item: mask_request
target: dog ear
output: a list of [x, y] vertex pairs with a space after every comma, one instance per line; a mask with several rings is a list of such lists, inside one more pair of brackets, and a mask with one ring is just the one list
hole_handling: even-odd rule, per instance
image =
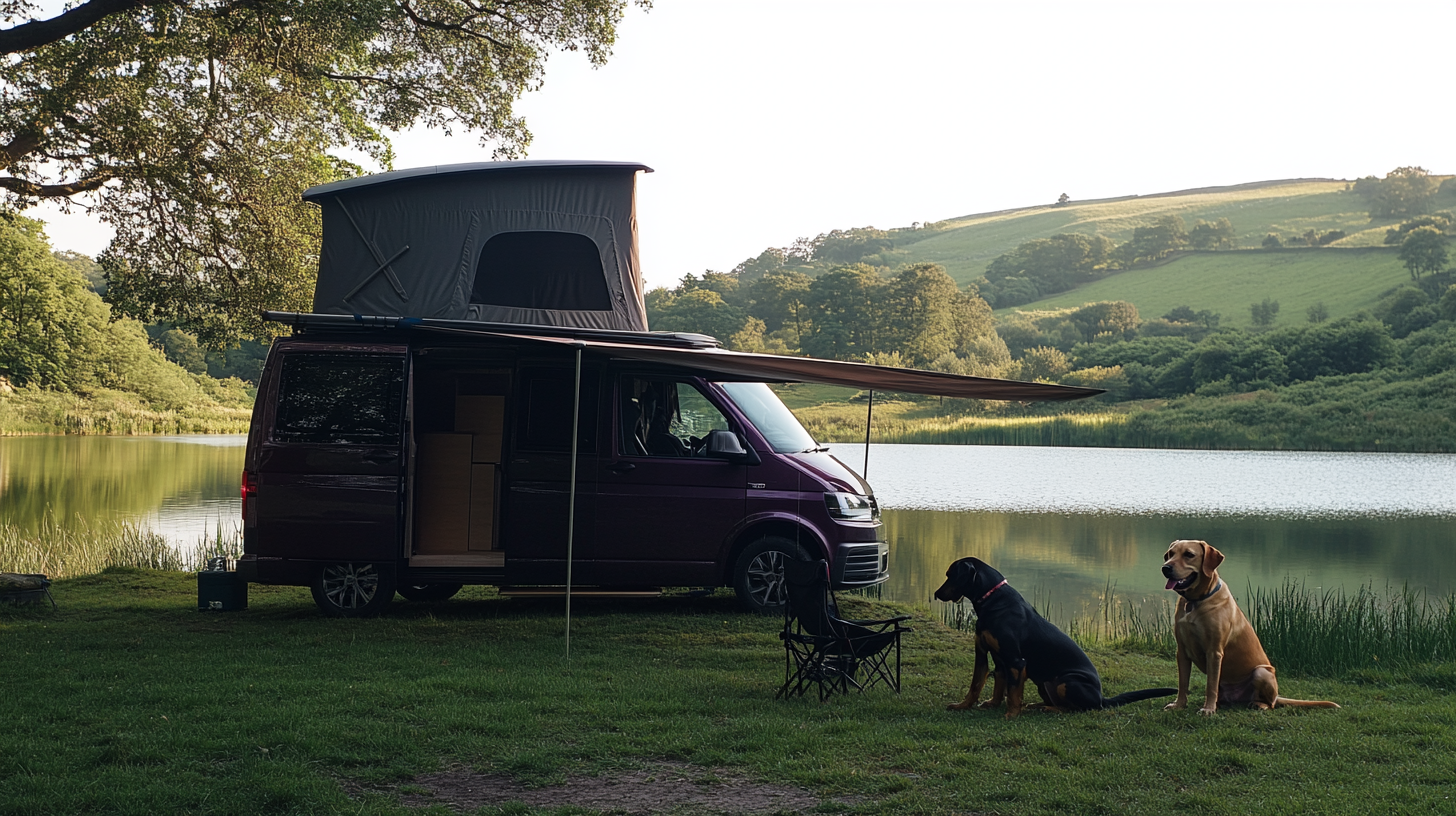
[[977, 559], [968, 557], [960, 559], [952, 564], [951, 568], [948, 572], [948, 577], [952, 577], [960, 583], [967, 584], [975, 579], [977, 572]]
[[1212, 577], [1214, 572], [1224, 559], [1224, 555], [1218, 550], [1205, 542], [1204, 545], [1204, 555], [1201, 570], [1202, 574], [1207, 577]]

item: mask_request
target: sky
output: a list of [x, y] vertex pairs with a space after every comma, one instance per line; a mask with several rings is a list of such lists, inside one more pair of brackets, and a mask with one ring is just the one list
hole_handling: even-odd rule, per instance
[[[517, 103], [535, 137], [527, 158], [638, 161], [655, 169], [638, 181], [639, 240], [647, 287], [672, 286], [686, 274], [728, 270], [768, 248], [836, 229], [871, 226], [885, 229], [995, 210], [1050, 203], [1062, 194], [1088, 199], [1286, 178], [1382, 176], [1394, 167], [1419, 164], [1434, 173], [1456, 173], [1456, 111], [1448, 99], [1456, 2], [1296, 2], [1289, 0], [1202, 2], [1018, 2], [907, 0], [655, 0], [652, 10], [628, 7], [610, 62], [595, 70], [577, 53], [552, 55], [542, 88]], [[466, 132], [413, 131], [395, 135], [396, 169], [491, 159], [491, 149]], [[111, 237], [104, 224], [43, 209], [53, 247], [97, 255]]]

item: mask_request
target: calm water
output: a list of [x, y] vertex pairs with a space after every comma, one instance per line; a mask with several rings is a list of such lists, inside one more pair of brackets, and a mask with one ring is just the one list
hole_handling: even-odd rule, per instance
[[[940, 582], [949, 562], [972, 554], [999, 568], [1011, 583], [1042, 606], [1080, 615], [1092, 606], [1110, 583], [1119, 595], [1133, 600], [1167, 596], [1159, 569], [1167, 543], [1179, 538], [1205, 539], [1227, 555], [1220, 573], [1240, 595], [1249, 587], [1278, 587], [1290, 578], [1312, 588], [1409, 587], [1444, 596], [1456, 589], [1456, 455], [1285, 452], [1223, 452], [1139, 449], [873, 445], [867, 471], [883, 507], [893, 566], [888, 595], [901, 600], [925, 600]], [[857, 469], [864, 467], [863, 445], [832, 445], [832, 452]]]
[[34, 528], [48, 511], [65, 524], [76, 518], [136, 520], [188, 548], [203, 537], [211, 537], [220, 523], [226, 531], [239, 527], [239, 487], [246, 437], [240, 434], [160, 437], [57, 436], [0, 438], [0, 522]]
[[[1456, 456], [1437, 455], [1176, 451], [1088, 448], [874, 445], [867, 472], [885, 509], [886, 538], [892, 544], [892, 576], [884, 594], [898, 600], [925, 600], [939, 583], [949, 562], [975, 554], [1000, 569], [1018, 589], [1049, 610], [1080, 615], [1111, 583], [1119, 596], [1137, 599], [1166, 597], [1158, 570], [1167, 543], [1177, 538], [1205, 538], [1228, 556], [1220, 572], [1239, 593], [1251, 585], [1271, 587], [1293, 578], [1312, 588], [1407, 585], [1442, 595], [1456, 590]], [[33, 527], [48, 509], [59, 517], [136, 519], [183, 545], [236, 525], [244, 436], [184, 437], [32, 437], [0, 439], [0, 521]], [[837, 443], [831, 451], [857, 470], [863, 467], [863, 446]]]

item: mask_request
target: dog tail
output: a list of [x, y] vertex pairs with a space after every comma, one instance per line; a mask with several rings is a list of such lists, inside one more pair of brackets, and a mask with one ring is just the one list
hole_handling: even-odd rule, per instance
[[1102, 702], [1102, 708], [1111, 708], [1142, 700], [1171, 696], [1177, 694], [1177, 688], [1151, 688], [1142, 690], [1125, 692], [1110, 698], [1104, 698]]
[[1332, 708], [1337, 709], [1341, 707], [1337, 704], [1329, 701], [1313, 701], [1299, 700], [1281, 697], [1277, 697], [1275, 703], [1275, 707], [1281, 706], [1296, 707], [1325, 708]]

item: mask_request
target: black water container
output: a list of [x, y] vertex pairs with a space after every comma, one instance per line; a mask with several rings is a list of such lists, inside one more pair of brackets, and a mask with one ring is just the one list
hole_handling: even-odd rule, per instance
[[208, 560], [207, 569], [198, 572], [198, 610], [203, 611], [231, 611], [247, 609], [247, 582], [241, 579], [237, 572], [229, 570], [227, 560], [222, 558], [214, 558]]

